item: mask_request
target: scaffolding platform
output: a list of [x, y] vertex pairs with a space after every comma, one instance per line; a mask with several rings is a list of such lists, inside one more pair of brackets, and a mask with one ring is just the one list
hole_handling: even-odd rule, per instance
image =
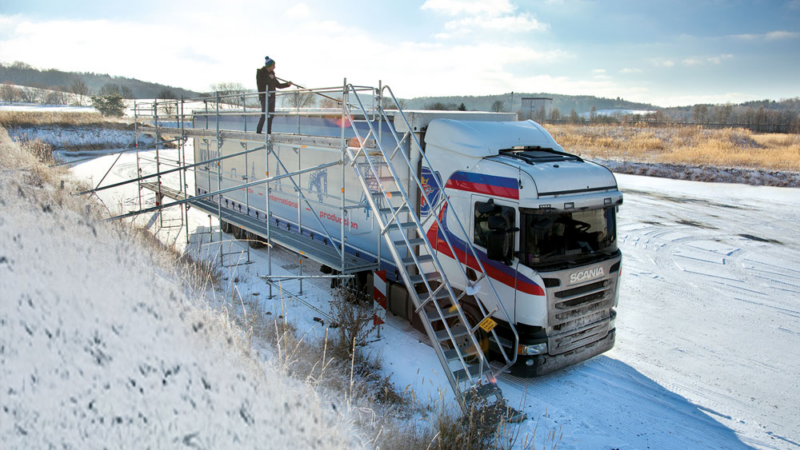
[[[266, 138], [264, 134], [252, 132], [193, 128], [141, 127], [136, 131], [141, 134], [154, 136], [157, 134], [163, 136], [183, 136], [189, 138], [195, 137], [225, 140], [236, 140], [246, 142], [265, 142]], [[315, 136], [275, 132], [269, 135], [269, 140], [271, 144], [304, 147], [326, 148], [341, 151], [342, 147], [342, 137]], [[366, 139], [364, 148], [374, 149], [377, 147], [375, 139]], [[358, 146], [359, 142], [349, 146]]]
[[[273, 224], [269, 229], [270, 244], [277, 244], [317, 262], [325, 265], [343, 274], [350, 274], [365, 271], [377, 270], [378, 266], [376, 262], [345, 253], [344, 266], [340, 255], [332, 242], [326, 244], [295, 232], [283, 230]], [[224, 208], [220, 209], [218, 204], [209, 200], [201, 199], [190, 199], [187, 203], [191, 206], [214, 216], [221, 215], [222, 220], [252, 233], [262, 236], [267, 236], [267, 223], [263, 220], [256, 219]], [[148, 183], [141, 183], [142, 187], [177, 201], [185, 200], [187, 198], [185, 194], [169, 187], [152, 182]]]

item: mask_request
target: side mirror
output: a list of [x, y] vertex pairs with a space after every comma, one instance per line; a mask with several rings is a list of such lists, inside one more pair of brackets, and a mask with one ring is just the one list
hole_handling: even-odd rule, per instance
[[505, 219], [501, 216], [492, 216], [488, 218], [488, 222], [487, 224], [489, 229], [495, 232], [499, 231], [505, 233], [507, 224]]
[[476, 204], [476, 209], [478, 213], [483, 214], [488, 214], [494, 212], [498, 209], [498, 206], [494, 204], [493, 200], [489, 198], [489, 202]]
[[492, 232], [487, 237], [487, 255], [490, 260], [501, 261], [506, 261], [506, 233], [502, 232]]

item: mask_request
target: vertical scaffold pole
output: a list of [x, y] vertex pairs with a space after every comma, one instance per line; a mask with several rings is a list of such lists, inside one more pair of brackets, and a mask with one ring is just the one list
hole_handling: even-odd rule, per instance
[[[251, 248], [249, 240], [256, 235], [251, 236], [250, 232], [246, 232], [245, 237], [247, 241], [247, 263], [251, 263], [250, 247]], [[245, 152], [245, 159], [243, 179], [246, 185], [249, 179], [248, 176], [248, 154]], [[249, 219], [250, 214], [249, 199], [249, 194], [250, 188], [245, 187], [245, 199], [246, 213]], [[243, 113], [244, 131], [247, 132], [247, 120], [245, 98], [246, 97], [242, 96]], [[249, 150], [249, 144], [245, 141], [245, 150]]]
[[[379, 80], [378, 97], [377, 103], [379, 108], [378, 115], [378, 142], [382, 144], [383, 119], [382, 106], [382, 80]], [[377, 263], [378, 267], [377, 270], [380, 271], [382, 267], [381, 258], [381, 252], [383, 242], [380, 231], [376, 236], [377, 242]], [[377, 221], [376, 214], [372, 214], [373, 222]], [[381, 171], [379, 168], [377, 176], [381, 177]], [[378, 337], [380, 337], [380, 325], [378, 328]], [[369, 158], [368, 154], [366, 157]]]
[[[345, 273], [345, 254], [346, 250], [345, 243], [345, 214], [346, 209], [345, 198], [345, 167], [348, 165], [343, 162], [341, 172], [341, 208], [340, 243], [340, 255], [341, 273]], [[345, 130], [346, 116], [345, 106], [348, 100], [347, 95], [347, 79], [344, 77], [343, 83], [342, 110], [341, 146], [341, 160], [346, 162], [346, 148], [347, 146]], [[350, 124], [350, 126], [354, 126], [354, 124]]]
[[[156, 206], [162, 206], [163, 198], [161, 188], [162, 182], [160, 172], [160, 139], [158, 113], [158, 102], [156, 98], [153, 105], [154, 115], [155, 136], [156, 146], [155, 144], [156, 158], [156, 173], [160, 173], [157, 177], [157, 187], [158, 189], [156, 202]], [[160, 227], [163, 228], [164, 225], [163, 220], [163, 209], [158, 211]]]
[[[186, 164], [186, 154], [185, 149], [187, 140], [184, 127], [185, 115], [184, 107], [185, 105], [184, 95], [181, 96], [179, 117], [181, 130], [181, 150], [184, 170], [183, 171], [183, 189], [185, 198], [189, 198], [188, 189], [189, 187], [188, 182]], [[190, 242], [189, 235], [189, 203], [184, 204], [185, 218], [185, 227], [186, 241], [187, 247]]]
[[[266, 218], [266, 235], [268, 244], [267, 248], [268, 264], [267, 268], [268, 272], [268, 276], [272, 276], [272, 255], [271, 226], [270, 195], [271, 189], [268, 180], [264, 185], [265, 190], [266, 206], [265, 212]], [[270, 134], [268, 131], [265, 135], [265, 178], [269, 178], [269, 172], [270, 168], [269, 163], [269, 158], [271, 150]], [[269, 111], [268, 104], [269, 99], [268, 96], [269, 92], [267, 90], [265, 97], [265, 103], [263, 106], [264, 114], [268, 114], [264, 117], [268, 120], [268, 115]], [[269, 299], [274, 298], [272, 283], [269, 283]]]
[[[142, 172], [140, 166], [139, 154], [138, 139], [138, 102], [134, 101], [134, 126], [135, 138], [136, 157], [137, 177], [142, 178]], [[139, 209], [142, 210], [142, 201], [141, 190], [142, 192], [141, 180], [137, 182], [138, 190]]]
[[[224, 267], [224, 248], [222, 232], [222, 223], [223, 223], [221, 211], [222, 194], [217, 194], [218, 210], [218, 221], [219, 229], [218, 234], [220, 245], [220, 265]], [[215, 157], [218, 158], [221, 156], [221, 145], [222, 145], [220, 133], [219, 99], [219, 93], [217, 90], [216, 95], [215, 115], [216, 131], [216, 143], [217, 153]], [[217, 161], [218, 183], [218, 191], [222, 190], [222, 168], [221, 161]]]

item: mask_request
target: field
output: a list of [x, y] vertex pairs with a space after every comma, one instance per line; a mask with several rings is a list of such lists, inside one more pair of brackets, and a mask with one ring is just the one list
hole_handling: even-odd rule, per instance
[[547, 125], [545, 127], [566, 151], [588, 157], [650, 163], [698, 165], [784, 171], [800, 171], [800, 134], [759, 134], [741, 129], [710, 130], [684, 127], [648, 128], [612, 126]]

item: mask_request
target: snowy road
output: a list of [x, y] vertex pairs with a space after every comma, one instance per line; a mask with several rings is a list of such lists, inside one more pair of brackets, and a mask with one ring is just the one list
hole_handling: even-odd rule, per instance
[[[539, 379], [526, 380], [502, 375], [503, 392], [515, 405], [523, 405], [530, 419], [522, 425], [522, 433], [532, 432], [538, 423], [537, 444], [550, 429], [564, 435], [558, 448], [627, 449], [683, 449], [800, 448], [800, 358], [796, 350], [800, 346], [800, 240], [795, 233], [800, 217], [800, 189], [691, 182], [623, 175], [617, 177], [626, 199], [619, 216], [619, 238], [624, 257], [622, 292], [618, 310], [616, 347], [605, 355]], [[382, 340], [372, 345], [382, 356], [385, 370], [400, 389], [410, 384], [422, 398], [447, 385], [432, 351], [400, 320], [391, 320]], [[263, 292], [265, 287], [254, 274], [265, 273], [266, 251], [251, 251], [255, 264], [241, 266], [244, 293]], [[76, 167], [78, 176], [99, 180], [114, 158], [105, 157]], [[330, 293], [324, 284], [305, 283], [304, 298], [325, 311]], [[292, 309], [299, 326], [320, 327], [311, 318], [317, 313], [297, 303]], [[123, 158], [105, 183], [110, 183], [135, 174], [135, 165]], [[278, 251], [272, 253], [278, 266], [290, 267], [297, 257]], [[132, 208], [133, 200], [109, 193], [103, 195], [109, 207], [123, 203]], [[192, 227], [208, 227], [208, 218], [198, 214]], [[283, 307], [263, 297], [266, 309]]]

